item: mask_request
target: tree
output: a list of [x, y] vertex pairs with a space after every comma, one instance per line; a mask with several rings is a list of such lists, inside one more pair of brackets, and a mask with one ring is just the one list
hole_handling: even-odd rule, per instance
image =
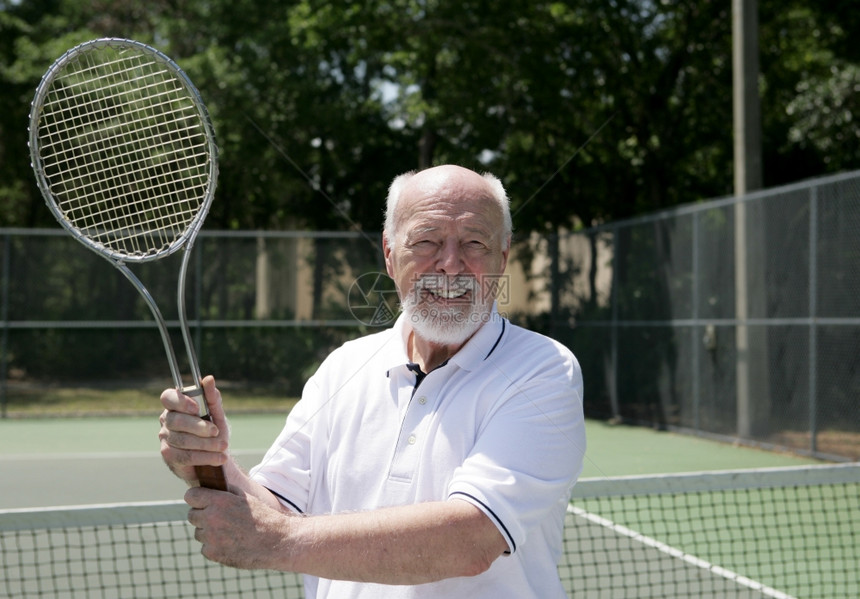
[[[489, 1], [391, 0], [295, 0], [272, 7], [248, 0], [124, 1], [22, 0], [0, 3], [0, 89], [1, 224], [31, 226], [49, 223], [26, 165], [24, 122], [32, 91], [48, 64], [74, 43], [105, 35], [132, 37], [154, 44], [172, 57], [190, 74], [212, 113], [220, 145], [221, 178], [208, 226], [219, 228], [297, 228], [379, 230], [387, 182], [404, 170], [448, 161], [496, 172], [508, 185], [519, 233], [553, 231], [615, 219], [732, 192], [730, 16], [724, 2], [701, 0], [675, 3], [632, 0]], [[860, 56], [850, 41], [860, 26], [860, 17], [840, 0], [823, 2], [761, 0], [765, 183], [770, 184], [852, 167], [860, 155], [853, 95]]]
[[761, 39], [763, 84], [762, 89], [765, 142], [765, 177], [767, 185], [778, 185], [822, 174], [854, 169], [860, 166], [860, 125], [852, 117], [860, 111], [856, 91], [860, 82], [860, 52], [851, 41], [860, 29], [860, 11], [841, 0], [831, 0], [823, 3], [801, 2], [763, 2], [761, 6], [763, 23]]

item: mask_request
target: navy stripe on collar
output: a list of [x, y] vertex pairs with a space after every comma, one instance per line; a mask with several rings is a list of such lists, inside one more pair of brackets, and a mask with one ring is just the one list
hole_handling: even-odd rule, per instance
[[[424, 373], [418, 364], [410, 362], [406, 364], [407, 369], [415, 373], [416, 377], [416, 381], [414, 386], [413, 393], [417, 390], [418, 386], [422, 383], [424, 379], [429, 373]], [[449, 360], [445, 360], [445, 361], [432, 370], [431, 372], [443, 367], [448, 364]]]
[[490, 351], [484, 359], [485, 360], [489, 358], [496, 348], [501, 340], [504, 334], [506, 325], [506, 319], [502, 319], [502, 329], [499, 336]]

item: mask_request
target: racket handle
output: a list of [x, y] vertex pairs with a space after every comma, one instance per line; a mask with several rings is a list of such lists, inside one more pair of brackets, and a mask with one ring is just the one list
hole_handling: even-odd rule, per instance
[[[227, 486], [226, 479], [223, 467], [217, 466], [202, 465], [200, 466], [195, 466], [195, 472], [201, 486], [206, 488], [223, 491], [228, 491]], [[211, 421], [211, 416], [207, 413], [202, 419]]]
[[223, 468], [220, 466], [195, 466], [195, 472], [202, 487], [217, 490], [224, 491], [228, 490]]
[[[216, 466], [203, 465], [199, 466], [195, 466], [195, 472], [201, 487], [223, 491], [228, 491], [224, 469], [220, 466]], [[202, 387], [198, 385], [181, 389], [182, 393], [190, 397], [195, 398], [200, 408], [200, 417], [204, 420], [211, 421], [211, 416], [209, 413]]]

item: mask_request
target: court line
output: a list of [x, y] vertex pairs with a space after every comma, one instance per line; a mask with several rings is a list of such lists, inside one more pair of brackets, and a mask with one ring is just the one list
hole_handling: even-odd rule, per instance
[[760, 592], [765, 595], [777, 599], [797, 599], [783, 592], [741, 575], [733, 571], [714, 564], [631, 529], [577, 507], [569, 504], [568, 513], [585, 519], [590, 522], [609, 529], [615, 533], [627, 537], [675, 558], [741, 585]]

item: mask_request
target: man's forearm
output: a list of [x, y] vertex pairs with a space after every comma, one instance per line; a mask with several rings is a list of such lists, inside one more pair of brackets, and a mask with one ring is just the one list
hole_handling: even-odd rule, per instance
[[486, 515], [473, 505], [461, 500], [450, 500], [349, 514], [291, 519], [289, 523], [291, 544], [285, 569], [314, 575], [325, 578], [389, 584], [420, 584], [453, 577], [476, 575], [486, 570], [507, 548], [504, 539]]
[[195, 538], [203, 544], [202, 553], [208, 558], [234, 567], [291, 571], [325, 578], [387, 584], [419, 584], [455, 577], [476, 575], [486, 570], [508, 547], [501, 534], [486, 515], [470, 503], [458, 499], [335, 515], [299, 516], [284, 509], [272, 494], [246, 477], [240, 479], [249, 485], [248, 490], [235, 486], [233, 494], [213, 492], [207, 489], [192, 488], [186, 494], [186, 500], [193, 509], [189, 513], [189, 521], [196, 527]]

